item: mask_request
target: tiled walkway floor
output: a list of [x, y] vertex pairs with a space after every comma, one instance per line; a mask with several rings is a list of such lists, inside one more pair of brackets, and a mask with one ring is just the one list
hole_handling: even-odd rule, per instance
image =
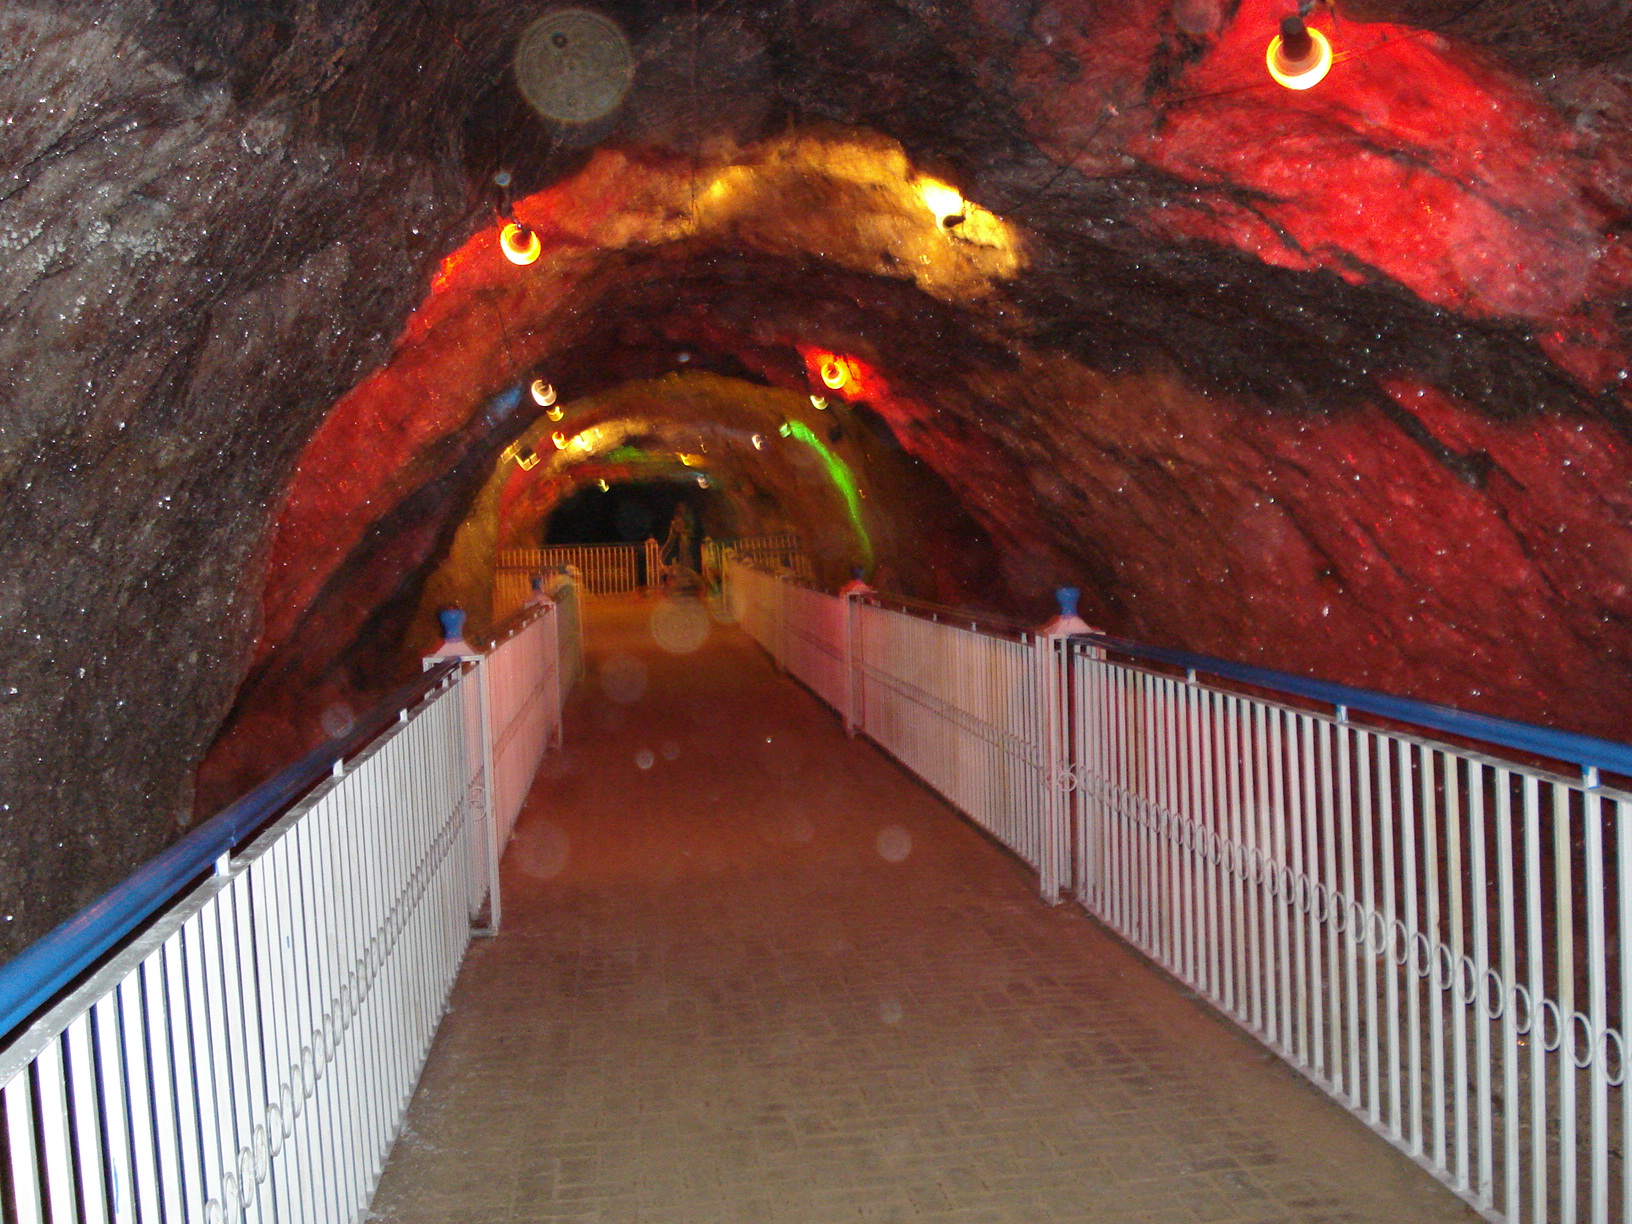
[[1374, 1221], [1384, 1224], [1475, 1218], [1430, 1178], [1102, 932], [1074, 906], [1043, 907], [1022, 868], [866, 743], [847, 741], [832, 714], [794, 683], [775, 674], [742, 635], [716, 626], [702, 651], [677, 657], [654, 646], [646, 625], [654, 604], [592, 604], [592, 673], [569, 709], [567, 752], [547, 763], [505, 862], [505, 932], [473, 947], [373, 1209], [391, 1224], [534, 1221], [838, 1224], [842, 1221]]

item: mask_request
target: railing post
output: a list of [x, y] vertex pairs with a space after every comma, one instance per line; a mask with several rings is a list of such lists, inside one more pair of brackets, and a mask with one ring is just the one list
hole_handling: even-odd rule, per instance
[[457, 608], [446, 608], [437, 613], [444, 639], [437, 650], [422, 661], [426, 670], [450, 657], [472, 662], [473, 668], [467, 679], [475, 682], [479, 715], [479, 764], [481, 783], [475, 802], [479, 803], [486, 862], [484, 866], [488, 879], [488, 921], [485, 926], [473, 925], [473, 934], [497, 935], [501, 915], [498, 831], [494, 803], [494, 774], [492, 726], [488, 677], [484, 656], [462, 637], [466, 613]]
[[548, 624], [545, 643], [541, 652], [546, 661], [546, 670], [549, 677], [548, 707], [554, 720], [554, 725], [548, 741], [549, 747], [560, 748], [563, 742], [564, 728], [563, 692], [560, 651], [560, 620], [562, 613], [559, 605], [551, 601], [544, 614]]
[[1073, 800], [1081, 774], [1072, 758], [1070, 695], [1070, 652], [1066, 640], [1073, 634], [1090, 632], [1090, 627], [1077, 616], [1078, 589], [1066, 587], [1055, 591], [1061, 612], [1041, 628], [1035, 640], [1039, 687], [1045, 707], [1044, 727], [1046, 759], [1045, 825], [1039, 874], [1039, 891], [1046, 902], [1057, 905], [1063, 892], [1075, 886], [1072, 848], [1076, 804]]
[[860, 631], [860, 598], [873, 590], [863, 579], [861, 567], [853, 569], [853, 578], [838, 591], [843, 603], [843, 651], [845, 708], [843, 712], [846, 734], [853, 738], [862, 730], [863, 718], [861, 686], [858, 682]]

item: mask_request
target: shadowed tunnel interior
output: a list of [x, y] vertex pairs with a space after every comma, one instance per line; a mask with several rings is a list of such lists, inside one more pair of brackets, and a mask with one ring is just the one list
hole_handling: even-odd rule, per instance
[[1295, 91], [1269, 78], [1265, 48], [1294, 4], [1244, 0], [608, 3], [570, 28], [611, 57], [560, 72], [542, 113], [519, 90], [517, 44], [546, 4], [119, 0], [103, 7], [20, 3], [0, 15], [0, 169], [0, 636], [0, 943], [20, 947], [415, 670], [439, 605], [458, 602], [485, 633], [496, 551], [541, 540], [557, 507], [607, 486], [685, 487], [708, 532], [800, 531], [829, 585], [859, 563], [904, 595], [1042, 620], [1053, 586], [1080, 585], [1086, 619], [1119, 635], [1612, 738], [1632, 736], [1625, 694], [1632, 676], [1632, 9], [1626, 0], [1353, 0], [1307, 13], [1337, 53], [1324, 81]]

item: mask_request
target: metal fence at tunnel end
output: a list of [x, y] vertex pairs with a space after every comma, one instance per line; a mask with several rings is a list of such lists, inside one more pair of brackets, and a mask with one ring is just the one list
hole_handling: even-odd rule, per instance
[[473, 932], [493, 931], [500, 917], [497, 862], [545, 749], [560, 738], [562, 699], [582, 666], [575, 591], [557, 588], [557, 600], [528, 608], [507, 625], [485, 653], [427, 659], [427, 670], [364, 716], [346, 736], [328, 741], [178, 841], [99, 900], [0, 969], [0, 1218], [10, 1224], [116, 1221], [298, 1221], [325, 1224], [362, 1218], [391, 1148]]
[[1034, 870], [1045, 901], [1073, 898], [1099, 923], [1261, 1043], [1494, 1222], [1632, 1222], [1632, 1167], [1623, 1150], [1632, 1129], [1632, 1095], [1625, 1090], [1627, 1013], [1632, 982], [1632, 747], [1100, 635], [1057, 636], [858, 589], [837, 597], [725, 555], [721, 598], [731, 616], [792, 676]]

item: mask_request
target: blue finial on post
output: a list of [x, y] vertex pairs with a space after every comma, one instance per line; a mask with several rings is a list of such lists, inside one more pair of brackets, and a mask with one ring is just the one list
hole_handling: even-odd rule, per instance
[[1081, 589], [1067, 586], [1055, 589], [1055, 595], [1059, 608], [1059, 614], [1040, 629], [1044, 637], [1059, 637], [1100, 631], [1086, 624], [1077, 613]]
[[447, 607], [437, 611], [437, 616], [444, 639], [433, 652], [422, 661], [427, 668], [445, 658], [463, 658], [479, 656], [481, 652], [462, 637], [467, 615], [461, 608]]

